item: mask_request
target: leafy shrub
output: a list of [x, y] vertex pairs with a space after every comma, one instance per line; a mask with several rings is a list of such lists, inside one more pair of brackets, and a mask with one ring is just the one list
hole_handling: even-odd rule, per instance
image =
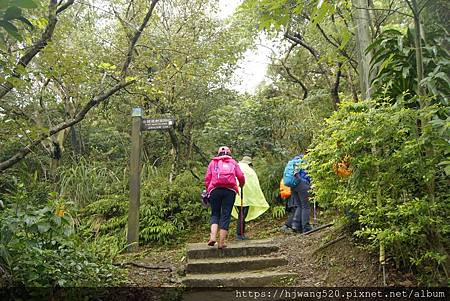
[[268, 154], [263, 158], [256, 158], [254, 164], [256, 173], [257, 173], [261, 188], [266, 198], [269, 203], [273, 204], [278, 197], [279, 193], [279, 184], [281, 179], [283, 175], [284, 168], [287, 161], [279, 156], [272, 156]]
[[117, 233], [116, 230], [120, 229], [120, 237], [125, 237], [125, 230], [127, 222], [128, 213], [129, 197], [126, 195], [105, 195], [87, 206], [81, 211], [81, 215], [88, 218], [88, 222], [87, 224], [90, 232], [94, 233], [95, 235], [100, 234], [105, 235], [109, 233]]
[[117, 186], [121, 186], [122, 183], [115, 171], [105, 166], [106, 165], [95, 161], [89, 161], [83, 157], [79, 157], [76, 164], [68, 167], [60, 167], [60, 194], [73, 202], [79, 206], [82, 207], [96, 200], [100, 195], [104, 195], [118, 189]]
[[[44, 206], [37, 207], [23, 204], [23, 199], [27, 194], [23, 188], [19, 188], [12, 204], [11, 199], [7, 199], [7, 208], [0, 213], [0, 264], [5, 267], [12, 278], [11, 282], [15, 285], [24, 285], [29, 287], [80, 286], [101, 286], [116, 285], [122, 282], [124, 278], [120, 270], [112, 265], [112, 257], [104, 252], [99, 252], [99, 244], [88, 243], [81, 239], [75, 231], [72, 219], [66, 212], [63, 217], [56, 214], [56, 209], [61, 207], [61, 201], [51, 200]], [[55, 197], [55, 195], [51, 195], [51, 199]]]
[[[194, 178], [189, 172], [183, 172], [171, 183], [156, 169], [144, 165], [141, 189], [141, 199], [139, 216], [140, 236], [141, 243], [155, 242], [166, 243], [178, 238], [186, 230], [207, 220], [208, 213], [202, 206], [199, 200], [201, 189], [201, 183]], [[124, 238], [127, 224], [128, 210], [128, 195], [107, 195], [87, 206], [83, 212], [83, 216], [87, 218], [90, 230], [101, 235], [113, 234]]]
[[91, 157], [96, 157], [101, 160], [105, 160], [106, 157], [111, 162], [121, 162], [126, 163], [127, 158], [129, 158], [130, 138], [127, 131], [122, 132], [118, 131], [116, 127], [112, 127], [105, 124], [98, 125], [101, 122], [95, 121], [86, 133], [85, 141], [86, 147]]
[[95, 253], [87, 251], [82, 248], [73, 248], [65, 246], [56, 250], [52, 249], [43, 249], [39, 247], [27, 247], [25, 252], [15, 257], [14, 265], [12, 268], [12, 274], [14, 278], [14, 282], [29, 287], [52, 287], [56, 286], [67, 287], [84, 287], [113, 286], [123, 282], [124, 276], [120, 274], [119, 270], [110, 263], [106, 262]]
[[47, 202], [48, 198], [48, 193], [50, 186], [48, 182], [41, 180], [40, 175], [36, 170], [34, 173], [27, 173], [22, 170], [18, 170], [13, 173], [11, 173], [0, 176], [0, 199], [4, 200], [9, 199], [10, 202], [23, 205], [40, 205]]
[[[377, 106], [372, 102], [365, 103], [346, 103], [330, 118], [326, 121], [326, 126], [315, 139], [314, 148], [308, 156], [310, 161], [310, 172], [314, 180], [316, 200], [329, 207], [335, 207], [353, 214], [359, 225], [355, 234], [370, 241], [372, 246], [385, 245], [387, 252], [391, 253], [400, 265], [417, 267], [424, 275], [429, 269], [444, 272], [449, 261], [450, 209], [448, 187], [448, 175], [445, 171], [450, 153], [448, 121], [438, 116], [448, 116], [448, 110], [437, 106], [416, 110], [383, 104]], [[346, 159], [350, 164], [351, 175], [346, 178], [338, 177], [333, 170], [333, 165]], [[432, 120], [418, 130], [417, 120]], [[440, 276], [437, 271], [434, 277]]]
[[450, 72], [450, 67], [449, 63], [450, 56], [446, 46], [448, 42], [448, 34], [441, 29], [426, 33], [426, 40], [423, 48], [424, 78], [421, 83], [417, 83], [417, 78], [414, 37], [414, 30], [408, 29], [405, 34], [395, 29], [391, 29], [383, 32], [373, 43], [368, 49], [377, 49], [372, 60], [372, 68], [378, 71], [373, 83], [375, 95], [386, 97], [386, 96], [394, 102], [406, 98], [414, 106], [418, 107], [417, 98], [414, 97], [416, 91], [419, 84], [426, 87], [430, 94], [434, 96], [434, 102], [448, 105], [450, 92], [450, 80], [448, 76]]
[[157, 177], [152, 181], [147, 181], [143, 187], [142, 192], [142, 204], [140, 213], [141, 239], [145, 242], [154, 241], [167, 242], [191, 227], [197, 225], [202, 222], [206, 222], [207, 213], [202, 206], [199, 200], [199, 195], [201, 191], [201, 184], [188, 172], [182, 172], [171, 184], [168, 181], [162, 182]]

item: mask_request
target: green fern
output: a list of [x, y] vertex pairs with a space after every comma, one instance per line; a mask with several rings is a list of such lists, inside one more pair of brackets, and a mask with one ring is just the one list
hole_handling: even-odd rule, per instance
[[283, 217], [285, 214], [285, 206], [275, 206], [273, 207], [272, 208], [272, 217], [277, 219]]

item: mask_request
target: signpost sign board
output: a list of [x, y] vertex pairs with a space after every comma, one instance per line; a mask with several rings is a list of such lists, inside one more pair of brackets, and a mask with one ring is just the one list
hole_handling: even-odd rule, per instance
[[175, 122], [175, 119], [171, 118], [166, 118], [162, 119], [143, 119], [142, 122], [142, 130], [153, 130], [168, 129], [174, 126]]

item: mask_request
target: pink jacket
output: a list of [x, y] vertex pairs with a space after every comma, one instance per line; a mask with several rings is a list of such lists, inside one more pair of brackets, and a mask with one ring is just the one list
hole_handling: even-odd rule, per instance
[[[217, 188], [217, 180], [212, 176], [214, 167], [218, 162], [220, 160], [225, 160], [230, 162], [228, 163], [233, 163], [235, 166], [235, 174], [239, 182], [239, 186], [243, 187], [245, 183], [245, 179], [244, 175], [236, 161], [230, 156], [226, 155], [222, 156], [219, 156], [212, 159], [208, 166], [207, 172], [205, 176], [205, 186], [209, 195], [213, 189]], [[223, 188], [228, 188], [233, 190], [237, 193], [239, 193], [237, 182], [235, 183]]]

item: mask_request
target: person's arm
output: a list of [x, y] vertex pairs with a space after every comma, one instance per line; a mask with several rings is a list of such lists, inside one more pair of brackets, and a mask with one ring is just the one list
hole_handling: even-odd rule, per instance
[[300, 159], [296, 160], [295, 160], [293, 164], [294, 164], [294, 177], [298, 178], [299, 180], [300, 178], [300, 172], [302, 168], [301, 163], [302, 165], [302, 160], [298, 160]]
[[211, 181], [212, 175], [212, 162], [210, 162], [208, 166], [207, 171], [206, 173], [204, 183], [205, 181], [205, 187], [207, 190]]
[[239, 182], [239, 186], [242, 187], [245, 185], [245, 178], [244, 174], [240, 168], [238, 163], [236, 161], [235, 163], [236, 169], [235, 167], [236, 176]]

